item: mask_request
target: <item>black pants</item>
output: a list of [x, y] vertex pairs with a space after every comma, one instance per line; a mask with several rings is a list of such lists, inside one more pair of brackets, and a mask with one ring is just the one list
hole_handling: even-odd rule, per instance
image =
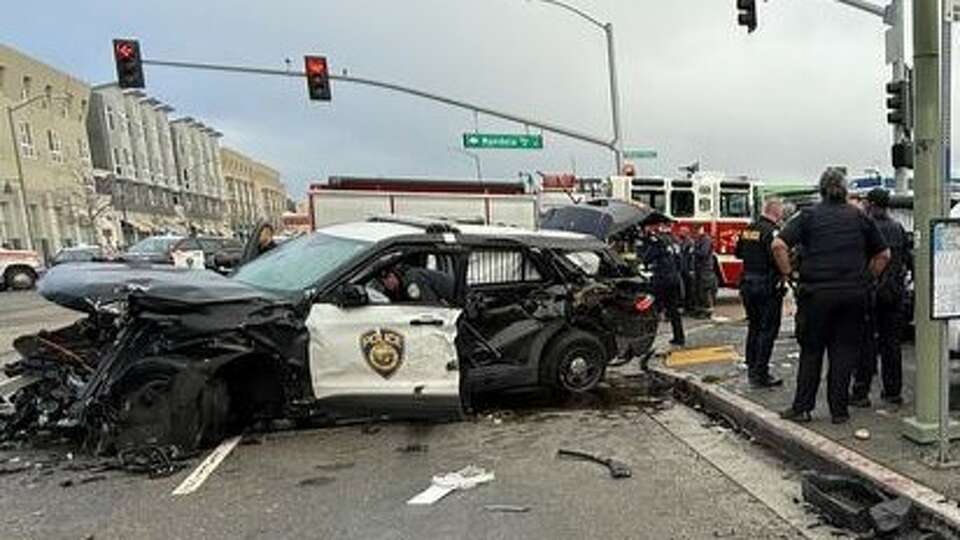
[[748, 319], [748, 327], [746, 347], [746, 361], [748, 368], [748, 376], [751, 381], [762, 381], [769, 378], [769, 362], [780, 328], [783, 305], [783, 296], [776, 284], [775, 278], [764, 276], [754, 276], [746, 275], [740, 285], [740, 293]]
[[685, 343], [685, 337], [681, 316], [679, 310], [682, 299], [682, 286], [680, 280], [654, 284], [654, 293], [672, 326], [673, 337], [673, 341], [679, 343]]
[[879, 299], [871, 307], [869, 315], [867, 334], [859, 364], [855, 370], [852, 396], [857, 399], [868, 397], [877, 366], [877, 354], [880, 358], [882, 397], [899, 397], [902, 389], [902, 360], [900, 340], [904, 316], [902, 300], [886, 301]]
[[865, 333], [866, 295], [862, 290], [854, 289], [828, 289], [800, 292], [798, 318], [797, 323], [801, 352], [795, 399], [793, 405], [793, 410], [810, 412], [814, 409], [821, 376], [824, 351], [828, 352], [829, 364], [827, 380], [828, 400], [831, 416], [847, 416], [851, 374], [859, 359], [861, 342]]

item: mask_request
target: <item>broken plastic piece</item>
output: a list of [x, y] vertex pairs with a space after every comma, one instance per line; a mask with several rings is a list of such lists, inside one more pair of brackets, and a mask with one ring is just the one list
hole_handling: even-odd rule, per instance
[[485, 505], [484, 510], [488, 512], [507, 513], [526, 513], [530, 511], [530, 506], [496, 504], [492, 504], [490, 505]]
[[557, 453], [558, 457], [563, 456], [572, 457], [594, 462], [606, 466], [610, 472], [612, 478], [616, 479], [629, 478], [632, 476], [632, 472], [628, 465], [612, 458], [603, 458], [586, 453], [572, 450], [561, 449]]
[[887, 500], [887, 497], [864, 482], [854, 478], [814, 473], [805, 473], [802, 482], [802, 494], [805, 501], [814, 506], [823, 517], [833, 525], [858, 532], [868, 532], [874, 527], [869, 512], [872, 507]]
[[869, 440], [871, 436], [870, 432], [866, 429], [859, 429], [855, 431], [854, 436], [856, 439], [864, 441]]
[[408, 500], [407, 505], [430, 505], [441, 499], [453, 491], [473, 488], [480, 484], [492, 481], [495, 477], [494, 473], [478, 467], [471, 465], [458, 471], [433, 477], [431, 486], [419, 494]]
[[913, 528], [915, 515], [913, 504], [910, 500], [904, 497], [898, 498], [880, 503], [870, 508], [869, 514], [877, 533], [883, 534], [887, 534], [895, 532], [905, 532]]

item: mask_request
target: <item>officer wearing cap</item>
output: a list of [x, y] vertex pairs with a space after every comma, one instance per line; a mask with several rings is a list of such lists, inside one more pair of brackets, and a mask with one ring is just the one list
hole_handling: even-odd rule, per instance
[[854, 375], [854, 382], [851, 392], [851, 405], [859, 407], [870, 407], [869, 394], [873, 377], [876, 373], [878, 352], [880, 357], [882, 389], [880, 398], [890, 404], [901, 404], [902, 364], [900, 341], [904, 312], [904, 297], [906, 290], [906, 275], [912, 264], [907, 235], [902, 225], [889, 216], [890, 193], [881, 188], [875, 188], [867, 194], [865, 212], [875, 221], [891, 252], [891, 260], [878, 279], [872, 292], [873, 300], [869, 317], [870, 324], [868, 340], [864, 347], [864, 353]]
[[879, 277], [891, 258], [891, 253], [876, 223], [848, 201], [845, 175], [840, 169], [829, 168], [822, 175], [820, 181], [821, 202], [795, 216], [772, 242], [772, 249], [779, 270], [785, 278], [792, 273], [789, 250], [791, 246], [801, 246], [803, 254], [799, 270], [797, 330], [801, 350], [796, 392], [792, 407], [780, 413], [783, 418], [803, 422], [811, 420], [820, 381], [824, 351], [829, 354], [828, 401], [833, 423], [840, 424], [849, 420], [848, 405], [851, 372], [857, 364], [862, 340], [865, 332], [867, 273]]
[[681, 347], [685, 345], [685, 338], [683, 325], [679, 310], [682, 300], [681, 256], [679, 248], [673, 238], [669, 223], [659, 224], [647, 227], [647, 236], [638, 256], [652, 272], [652, 284], [655, 296], [671, 324], [673, 335], [670, 344]]
[[769, 362], [780, 327], [785, 288], [772, 253], [772, 243], [778, 233], [784, 210], [782, 202], [775, 197], [765, 201], [762, 214], [741, 233], [736, 246], [735, 256], [743, 261], [743, 273], [739, 289], [748, 320], [748, 329], [745, 355], [749, 381], [752, 386], [766, 388], [782, 385], [782, 380], [771, 375], [769, 371]]

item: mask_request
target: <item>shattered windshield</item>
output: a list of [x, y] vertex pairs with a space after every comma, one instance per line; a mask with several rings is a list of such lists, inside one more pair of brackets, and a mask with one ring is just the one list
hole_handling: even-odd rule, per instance
[[175, 243], [179, 241], [180, 237], [151, 237], [140, 241], [129, 248], [128, 253], [138, 254], [155, 253], [167, 253]]
[[311, 286], [369, 247], [372, 243], [319, 233], [315, 233], [290, 241], [243, 266], [234, 276], [235, 279], [259, 288], [289, 292], [301, 291]]

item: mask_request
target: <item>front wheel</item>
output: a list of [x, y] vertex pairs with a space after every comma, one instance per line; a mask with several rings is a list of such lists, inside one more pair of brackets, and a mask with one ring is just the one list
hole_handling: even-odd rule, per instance
[[562, 334], [547, 350], [541, 360], [541, 380], [547, 386], [555, 390], [572, 394], [584, 393], [593, 390], [602, 379], [606, 368], [605, 347], [594, 335], [578, 330], [571, 330]]
[[11, 290], [28, 290], [34, 287], [36, 280], [36, 274], [30, 268], [24, 268], [16, 267], [10, 269], [5, 273], [4, 280], [7, 288]]

